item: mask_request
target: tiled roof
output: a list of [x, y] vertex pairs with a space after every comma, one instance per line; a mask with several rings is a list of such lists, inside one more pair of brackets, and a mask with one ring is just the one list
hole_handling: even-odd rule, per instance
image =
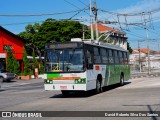
[[[148, 54], [146, 53], [148, 53], [148, 49], [146, 48], [140, 48], [140, 52]], [[137, 49], [133, 49], [133, 53], [139, 52], [139, 50]], [[149, 49], [150, 52], [155, 52], [156, 54], [156, 51]]]
[[[105, 26], [100, 23], [96, 24], [98, 25], [98, 31], [101, 32], [110, 31], [114, 30], [118, 32], [119, 31], [115, 29], [107, 26]], [[96, 30], [96, 26], [97, 25], [93, 24], [93, 30]], [[88, 27], [91, 28], [91, 26]]]

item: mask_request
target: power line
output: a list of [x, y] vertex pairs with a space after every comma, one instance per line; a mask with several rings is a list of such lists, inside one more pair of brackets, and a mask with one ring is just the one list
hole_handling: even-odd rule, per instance
[[41, 16], [49, 16], [61, 14], [67, 14], [76, 12], [80, 12], [84, 10], [89, 10], [85, 8], [84, 9], [72, 11], [62, 12], [53, 13], [47, 14], [0, 14], [0, 17], [28, 17]]
[[64, 0], [65, 2], [79, 9], [82, 9], [78, 7], [70, 2], [66, 0]]
[[86, 20], [80, 19], [57, 19], [59, 20], [49, 21], [40, 21], [26, 22], [16, 23], [12, 23], [0, 24], [1, 26], [5, 26], [16, 25], [29, 24], [38, 23], [49, 22], [62, 21], [84, 21], [88, 22]]
[[90, 6], [86, 4], [80, 0], [78, 0], [78, 1], [87, 7], [88, 7]]
[[[67, 3], [79, 9], [82, 9], [68, 1], [67, 0], [64, 0]], [[89, 13], [86, 12], [86, 11], [84, 11], [85, 13], [89, 15]], [[88, 10], [89, 8], [87, 8]], [[87, 6], [88, 7], [88, 6]]]
[[160, 11], [160, 8], [158, 8], [154, 10], [146, 12], [134, 13], [129, 13], [121, 14], [123, 13], [112, 12], [105, 10], [99, 8], [100, 11], [105, 12], [109, 14], [123, 16], [138, 16], [152, 14]]

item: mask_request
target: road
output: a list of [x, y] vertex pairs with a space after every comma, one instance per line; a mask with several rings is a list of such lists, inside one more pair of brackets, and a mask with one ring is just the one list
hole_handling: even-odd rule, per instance
[[[33, 80], [33, 82], [29, 81], [15, 80], [13, 82], [3, 83], [0, 92], [0, 110], [3, 111], [151, 111], [160, 111], [160, 77], [150, 77], [146, 78], [142, 78], [132, 79], [126, 82], [124, 86], [115, 85], [105, 88], [104, 92], [96, 95], [91, 92], [80, 94], [73, 94], [69, 97], [64, 97], [60, 91], [44, 91], [43, 82], [40, 78], [38, 82]], [[141, 117], [141, 119], [148, 120], [160, 120], [160, 118], [154, 117]], [[128, 118], [127, 117], [123, 118], [122, 117], [117, 120], [126, 119], [132, 119], [138, 120], [138, 117]], [[110, 118], [100, 118], [105, 120]], [[64, 118], [54, 118], [60, 120]], [[93, 119], [93, 118], [85, 118], [88, 119]], [[113, 120], [117, 118], [112, 118]], [[53, 118], [48, 118], [52, 120]], [[94, 118], [94, 119], [98, 119], [98, 118]], [[67, 118], [70, 119], [72, 118]]]

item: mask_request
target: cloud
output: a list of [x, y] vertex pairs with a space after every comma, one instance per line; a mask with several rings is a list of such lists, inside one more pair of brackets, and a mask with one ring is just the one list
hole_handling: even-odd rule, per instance
[[143, 12], [147, 12], [160, 8], [160, 0], [145, 0], [141, 1], [137, 2], [139, 3], [135, 3], [137, 4], [123, 9], [118, 10], [115, 12], [122, 13], [136, 13]]
[[[133, 5], [126, 8], [120, 9], [113, 11], [113, 12], [121, 14], [132, 14], [145, 12], [144, 13], [150, 12], [155, 10], [159, 10], [159, 12], [154, 12], [156, 13], [142, 15], [130, 16], [126, 16], [126, 17], [121, 15], [109, 14], [104, 13], [99, 16], [99, 18], [104, 19], [104, 18], [100, 16], [104, 16], [106, 17], [108, 21], [118, 21], [123, 24], [121, 24], [121, 27], [126, 27], [126, 25], [123, 25], [126, 24], [139, 23], [143, 23], [142, 25], [138, 25], [138, 26], [142, 26], [146, 23], [143, 21], [152, 21], [147, 23], [148, 26], [151, 26], [153, 22], [159, 22], [160, 20], [160, 0], [144, 0], [140, 1]], [[117, 27], [117, 23], [116, 25], [111, 25], [109, 26], [116, 27]], [[118, 27], [120, 27], [119, 24]]]

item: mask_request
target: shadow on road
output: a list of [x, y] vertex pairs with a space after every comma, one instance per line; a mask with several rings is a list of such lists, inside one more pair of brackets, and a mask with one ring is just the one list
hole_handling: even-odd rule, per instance
[[[89, 91], [85, 91], [73, 92], [69, 92], [71, 93], [67, 96], [62, 95], [64, 94], [56, 94], [49, 98], [81, 98], [90, 97], [96, 95], [97, 95], [95, 91], [96, 90], [91, 90]], [[103, 87], [103, 92], [101, 93], [106, 92], [119, 87], [123, 87], [118, 84], [114, 84], [116, 85], [112, 85], [105, 87]], [[132, 82], [128, 82], [128, 81], [124, 83], [124, 86], [129, 84]]]
[[18, 82], [14, 80], [10, 80], [8, 81], [4, 81], [2, 82], [9, 83]]
[[[151, 105], [122, 105], [125, 106], [132, 106], [130, 107], [135, 106], [139, 106], [137, 107], [146, 106], [148, 108], [148, 112], [151, 114], [157, 113], [158, 111], [152, 109], [152, 106], [157, 106], [157, 108], [160, 107], [160, 104], [155, 104]], [[151, 116], [152, 120], [158, 120], [156, 116]], [[146, 110], [146, 112], [147, 112], [147, 111]]]
[[1, 88], [0, 92], [6, 91], [2, 89]]

